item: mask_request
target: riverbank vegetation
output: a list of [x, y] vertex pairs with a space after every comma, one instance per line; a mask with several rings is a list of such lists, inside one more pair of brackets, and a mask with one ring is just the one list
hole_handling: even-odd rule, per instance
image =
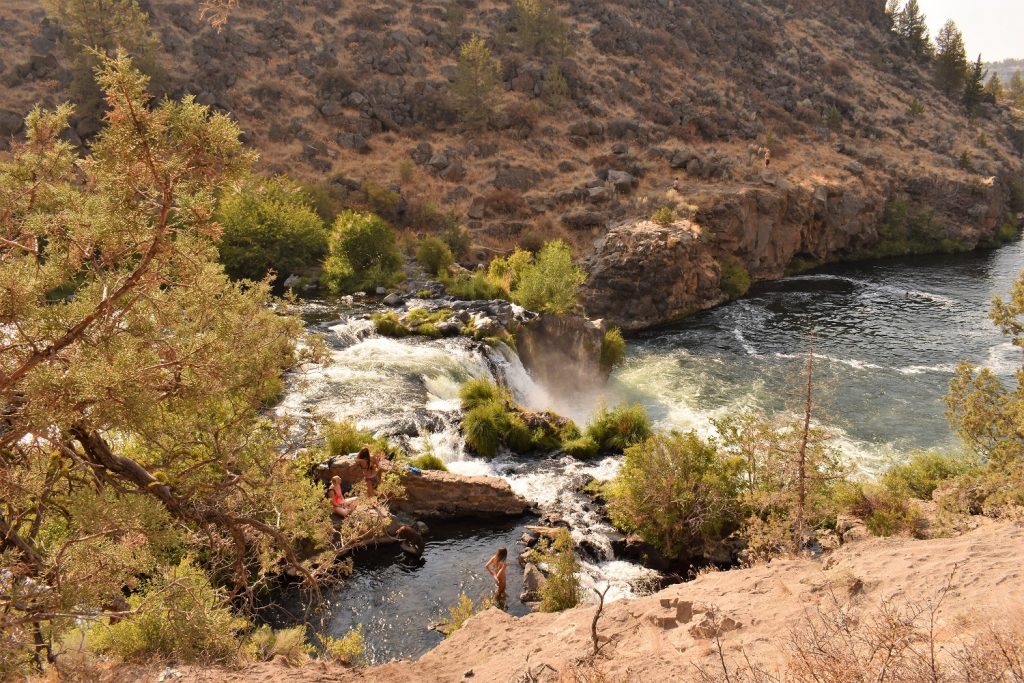
[[309, 272], [320, 264], [327, 252], [327, 231], [311, 200], [298, 188], [283, 180], [266, 180], [252, 179], [242, 187], [224, 196], [219, 202], [216, 218], [222, 230], [222, 236], [217, 246], [221, 262], [230, 278], [260, 281], [272, 271], [279, 282], [291, 274]]
[[467, 445], [473, 451], [487, 458], [494, 458], [501, 448], [521, 454], [562, 450], [574, 456], [586, 458], [619, 452], [651, 435], [651, 423], [643, 408], [638, 405], [617, 407], [610, 410], [602, 408], [582, 433], [573, 421], [550, 412], [529, 411], [516, 404], [507, 390], [486, 379], [477, 379], [465, 383], [460, 391], [463, 412], [462, 429]]

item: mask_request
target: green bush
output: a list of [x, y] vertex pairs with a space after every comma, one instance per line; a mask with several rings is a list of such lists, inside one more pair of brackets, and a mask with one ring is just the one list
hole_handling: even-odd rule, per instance
[[321, 637], [325, 656], [335, 661], [351, 666], [361, 666], [366, 664], [365, 648], [366, 646], [364, 628], [360, 625], [348, 631], [344, 636], [337, 638], [326, 636]]
[[564, 241], [556, 240], [545, 245], [538, 254], [534, 263], [522, 269], [517, 282], [512, 289], [512, 300], [530, 310], [558, 314], [566, 314], [576, 310], [579, 289], [586, 279], [585, 273], [573, 264], [571, 249]]
[[602, 342], [600, 353], [600, 365], [603, 371], [609, 373], [624, 362], [625, 358], [625, 354], [626, 344], [621, 331], [618, 327], [612, 326], [605, 332]]
[[548, 566], [547, 580], [540, 590], [541, 600], [539, 608], [541, 612], [558, 612], [578, 606], [582, 599], [582, 591], [579, 580], [580, 563], [574, 552], [572, 539], [568, 530], [562, 529], [557, 532], [556, 538], [540, 559]]
[[292, 273], [304, 271], [319, 263], [327, 251], [327, 231], [308, 197], [297, 189], [281, 182], [263, 181], [253, 183], [223, 198], [220, 202], [216, 217], [224, 232], [218, 246], [221, 262], [229, 276], [235, 279], [261, 280], [272, 270], [280, 280]]
[[494, 457], [501, 445], [516, 453], [559, 450], [565, 442], [579, 437], [579, 431], [572, 422], [551, 413], [528, 413], [514, 404], [508, 392], [487, 379], [476, 379], [465, 383], [460, 391], [461, 405], [465, 412], [462, 422], [462, 429], [468, 448], [486, 457]]
[[931, 500], [933, 492], [943, 482], [960, 476], [978, 467], [977, 462], [967, 457], [929, 452], [913, 454], [907, 462], [890, 467], [883, 475], [881, 480], [884, 486], [893, 492], [906, 491], [918, 499]]
[[437, 630], [441, 632], [446, 638], [450, 636], [464, 625], [472, 616], [493, 606], [493, 601], [490, 599], [482, 599], [479, 604], [474, 604], [473, 600], [464, 593], [461, 593], [457, 603], [448, 609], [448, 616], [437, 626]]
[[732, 255], [726, 253], [719, 261], [721, 274], [720, 287], [723, 293], [730, 299], [735, 299], [746, 294], [751, 285], [751, 277], [745, 266], [739, 259]]
[[450, 296], [464, 300], [485, 300], [508, 299], [509, 295], [501, 286], [494, 283], [488, 279], [487, 274], [480, 270], [470, 275], [469, 273], [440, 278]]
[[449, 248], [454, 259], [459, 259], [465, 257], [468, 252], [471, 245], [471, 238], [469, 233], [463, 226], [459, 224], [457, 216], [448, 220], [448, 224], [443, 233], [442, 238]]
[[196, 566], [191, 558], [184, 558], [177, 566], [168, 568], [149, 582], [143, 590], [129, 598], [129, 607], [135, 612], [118, 623], [103, 627], [93, 627], [88, 641], [96, 651], [130, 661], [172, 660], [181, 663], [233, 664], [240, 651], [239, 631], [249, 626], [247, 620], [234, 615], [226, 603], [224, 594], [211, 586], [204, 572]]
[[453, 262], [453, 253], [447, 244], [439, 238], [430, 236], [424, 239], [416, 249], [416, 260], [429, 274], [434, 275], [445, 271]]
[[669, 226], [676, 222], [676, 216], [673, 210], [668, 207], [661, 207], [654, 212], [651, 218], [652, 221], [663, 226]]
[[905, 490], [894, 490], [878, 485], [852, 482], [844, 482], [836, 487], [835, 499], [839, 509], [864, 521], [869, 531], [876, 536], [889, 536], [901, 534], [919, 536], [922, 532], [920, 511], [910, 503], [911, 495]]
[[477, 378], [464, 383], [460, 389], [461, 406], [463, 410], [468, 411], [494, 401], [503, 401], [510, 400], [510, 396], [506, 390], [495, 383], [485, 378]]
[[508, 409], [499, 401], [489, 401], [477, 406], [465, 413], [462, 422], [462, 429], [466, 443], [469, 448], [482, 456], [489, 458], [495, 457], [509, 429], [508, 416]]
[[388, 287], [397, 284], [402, 278], [401, 270], [402, 260], [393, 230], [387, 223], [374, 214], [345, 211], [336, 219], [329, 243], [329, 256], [324, 265], [323, 281], [334, 293], [348, 293], [371, 290], [379, 286]]
[[580, 436], [580, 437], [564, 442], [562, 448], [567, 453], [575, 457], [583, 459], [595, 457], [599, 452], [599, 445], [589, 436]]
[[398, 220], [398, 210], [402, 199], [399, 193], [371, 181], [365, 181], [361, 187], [366, 197], [366, 201], [372, 212], [390, 221]]
[[740, 499], [742, 459], [721, 456], [714, 441], [705, 441], [694, 432], [681, 433], [659, 434], [626, 450], [620, 470], [607, 487], [609, 515], [616, 526], [627, 533], [637, 533], [667, 557], [680, 558], [699, 553], [706, 543], [723, 539], [738, 527], [743, 512]]
[[448, 471], [446, 464], [441, 458], [431, 453], [424, 453], [411, 460], [412, 465], [422, 470], [439, 471]]
[[597, 447], [599, 453], [620, 452], [651, 437], [652, 433], [651, 423], [645, 409], [639, 404], [621, 405], [611, 410], [603, 407], [598, 411], [587, 426], [585, 434]]
[[248, 657], [260, 661], [270, 661], [276, 658], [291, 667], [298, 667], [307, 662], [313, 649], [306, 643], [306, 628], [302, 626], [278, 630], [273, 630], [269, 625], [262, 625], [246, 638], [244, 648]]
[[371, 317], [374, 323], [375, 331], [379, 334], [387, 337], [400, 338], [408, 336], [413, 332], [401, 321], [396, 313], [391, 310], [386, 312], [373, 314]]
[[371, 447], [388, 454], [396, 456], [401, 454], [400, 450], [395, 447], [384, 437], [376, 437], [368, 430], [359, 429], [353, 420], [348, 419], [332, 422], [326, 422], [320, 427], [325, 443], [324, 447], [328, 456], [333, 457], [341, 455], [346, 455], [356, 452], [365, 446]]

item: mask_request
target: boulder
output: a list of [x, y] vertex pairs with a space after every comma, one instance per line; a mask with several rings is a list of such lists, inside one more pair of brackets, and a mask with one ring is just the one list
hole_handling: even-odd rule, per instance
[[611, 182], [617, 192], [622, 193], [628, 193], [638, 184], [638, 180], [634, 176], [624, 171], [608, 170], [608, 181]]
[[524, 569], [523, 580], [523, 591], [520, 596], [520, 601], [526, 603], [537, 602], [541, 602], [541, 593], [548, 580], [534, 563], [527, 562]]
[[523, 364], [533, 378], [552, 392], [566, 397], [577, 396], [596, 389], [606, 380], [606, 374], [600, 366], [600, 351], [607, 327], [602, 320], [593, 321], [580, 316], [557, 316], [544, 314], [532, 322], [521, 327], [516, 336], [516, 347]]
[[[506, 481], [497, 477], [477, 476], [466, 476], [448, 472], [426, 471], [416, 474], [404, 467], [385, 462], [383, 468], [398, 467], [402, 469], [401, 482], [405, 490], [405, 497], [391, 502], [390, 507], [392, 511], [421, 519], [464, 519], [506, 517], [519, 516], [533, 510], [532, 504], [514, 492]], [[318, 467], [316, 473], [319, 478], [326, 483], [334, 476], [340, 476], [345, 484], [361, 481], [362, 475], [352, 456], [339, 456]]]

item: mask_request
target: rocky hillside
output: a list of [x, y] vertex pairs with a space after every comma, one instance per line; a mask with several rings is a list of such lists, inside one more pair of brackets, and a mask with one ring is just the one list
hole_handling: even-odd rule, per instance
[[[990, 240], [1008, 220], [1009, 182], [1020, 180], [1024, 125], [1015, 113], [986, 104], [974, 119], [931, 87], [929, 75], [908, 61], [887, 26], [882, 0], [791, 2], [784, 0], [569, 0], [557, 3], [573, 45], [566, 55], [538, 57], [521, 45], [510, 0], [431, 2], [312, 0], [242, 0], [220, 33], [201, 21], [195, 1], [144, 0], [161, 43], [160, 58], [172, 96], [188, 93], [236, 116], [266, 169], [321, 184], [339, 197], [369, 203], [412, 230], [428, 230], [452, 209], [474, 233], [476, 257], [558, 235], [570, 241], [590, 264], [587, 308], [634, 328], [662, 323], [721, 300], [722, 256], [732, 253], [755, 278], [777, 277], [787, 269], [867, 253], [885, 238], [886, 206], [899, 196], [912, 216], [896, 227], [933, 249], [970, 248]], [[46, 18], [41, 0], [5, 0], [0, 9], [0, 139], [18, 133], [20, 115], [38, 100], [51, 105], [66, 97], [69, 78], [60, 48], [61, 28]], [[450, 93], [459, 46], [473, 34], [486, 37], [502, 67], [501, 112], [491, 129], [473, 134], [461, 125]], [[661, 206], [673, 207], [680, 222], [665, 227], [633, 226]], [[80, 119], [71, 140], [88, 140], [98, 122]], [[564, 79], [564, 97], [552, 97], [556, 73]]]
[[[980, 666], [1005, 667], [1001, 654], [988, 649], [1002, 639], [1020, 672], [1020, 636], [1024, 634], [1024, 527], [1012, 522], [988, 522], [964, 536], [923, 541], [877, 538], [849, 543], [819, 561], [780, 559], [753, 568], [706, 574], [644, 598], [610, 603], [597, 623], [601, 656], [592, 658], [593, 604], [554, 614], [535, 613], [518, 619], [494, 609], [473, 617], [461, 630], [416, 662], [400, 662], [354, 671], [322, 663], [291, 670], [273, 662], [239, 671], [182, 670], [180, 681], [282, 681], [298, 683], [357, 681], [420, 682], [499, 681], [582, 682], [597, 681], [768, 681], [777, 679], [745, 677], [739, 670], [750, 665], [785, 680], [930, 680], [928, 631], [933, 632], [938, 680], [967, 680], [957, 667], [978, 665], [963, 659], [965, 649], [980, 659]], [[109, 680], [152, 680], [150, 670], [119, 668]], [[972, 681], [1017, 680], [977, 668], [971, 669]], [[794, 676], [806, 664], [813, 665], [816, 676]], [[842, 676], [843, 666], [851, 666], [849, 678]], [[731, 676], [721, 674], [722, 658]], [[796, 648], [804, 647], [804, 665]]]

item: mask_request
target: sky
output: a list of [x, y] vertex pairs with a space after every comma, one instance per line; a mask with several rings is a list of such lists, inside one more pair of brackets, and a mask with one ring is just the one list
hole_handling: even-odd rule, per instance
[[1008, 58], [1024, 58], [1024, 0], [918, 0], [922, 11], [926, 16], [933, 39], [947, 19], [952, 19], [964, 35], [969, 58], [974, 60], [980, 51], [985, 61], [997, 61]]

